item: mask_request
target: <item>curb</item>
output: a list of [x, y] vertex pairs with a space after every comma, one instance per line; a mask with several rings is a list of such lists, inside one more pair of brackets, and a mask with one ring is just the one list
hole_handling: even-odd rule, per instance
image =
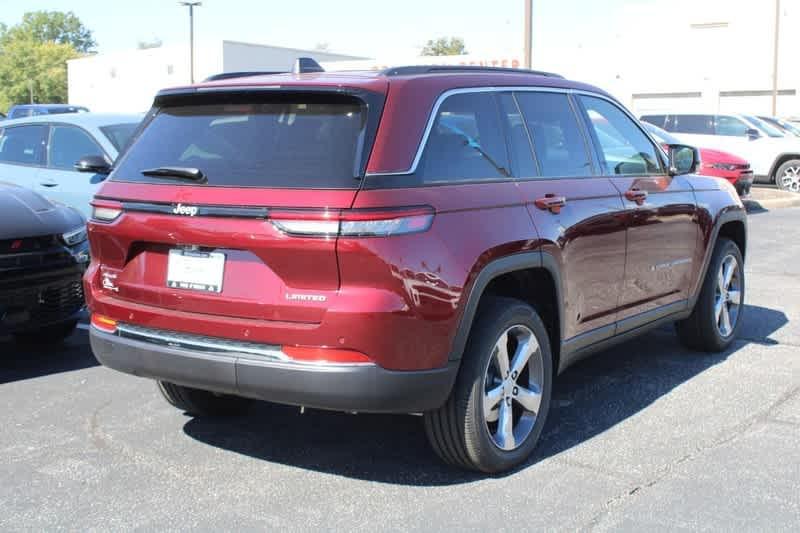
[[743, 199], [743, 202], [748, 212], [752, 212], [767, 211], [773, 209], [778, 209], [792, 207], [800, 207], [800, 194], [795, 194], [796, 197], [792, 198], [772, 198], [757, 200], [751, 198]]

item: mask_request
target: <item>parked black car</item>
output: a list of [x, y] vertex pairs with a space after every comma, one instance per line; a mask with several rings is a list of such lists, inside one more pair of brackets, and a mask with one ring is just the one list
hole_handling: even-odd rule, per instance
[[84, 298], [81, 279], [89, 260], [89, 251], [84, 217], [72, 208], [54, 203], [28, 189], [0, 181], [0, 335], [13, 334], [19, 342], [40, 343], [58, 342], [70, 335], [77, 325], [79, 314], [84, 305]]

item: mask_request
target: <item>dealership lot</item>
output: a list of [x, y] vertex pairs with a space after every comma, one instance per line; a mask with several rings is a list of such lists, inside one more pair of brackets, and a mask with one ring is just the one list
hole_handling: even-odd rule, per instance
[[800, 244], [790, 240], [800, 222], [800, 207], [751, 214], [747, 264], [748, 304], [742, 336], [725, 354], [699, 355], [682, 349], [670, 329], [653, 332], [573, 367], [557, 381], [550, 418], [533, 461], [511, 475], [488, 478], [447, 469], [427, 447], [420, 417], [336, 414], [263, 404], [246, 417], [230, 421], [187, 418], [165, 403], [152, 383], [98, 367], [89, 350], [86, 330], [79, 330], [59, 352], [32, 351], [0, 340], [0, 400], [3, 432], [0, 436], [0, 529], [306, 529], [598, 529], [793, 529], [800, 519], [800, 288], [796, 275]]

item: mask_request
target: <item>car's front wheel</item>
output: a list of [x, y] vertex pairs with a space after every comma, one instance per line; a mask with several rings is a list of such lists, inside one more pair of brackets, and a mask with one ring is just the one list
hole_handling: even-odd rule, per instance
[[535, 448], [543, 427], [549, 407], [553, 376], [551, 352], [546, 328], [534, 309], [522, 302], [506, 298], [493, 298], [482, 304], [470, 335], [455, 385], [447, 402], [439, 409], [425, 414], [426, 433], [433, 448], [444, 461], [463, 468], [490, 473], [500, 472], [513, 468], [526, 460]]
[[780, 189], [796, 193], [800, 192], [800, 160], [796, 159], [792, 159], [782, 164], [778, 169], [775, 176], [775, 183]]
[[236, 396], [216, 393], [199, 389], [192, 388], [164, 381], [158, 381], [159, 390], [166, 400], [175, 407], [191, 415], [198, 416], [232, 416], [244, 413], [250, 408], [253, 400]]

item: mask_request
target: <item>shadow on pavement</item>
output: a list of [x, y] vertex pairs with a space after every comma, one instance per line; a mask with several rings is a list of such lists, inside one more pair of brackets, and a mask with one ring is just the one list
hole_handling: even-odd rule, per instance
[[0, 337], [0, 384], [44, 376], [57, 373], [78, 370], [99, 365], [92, 353], [89, 345], [88, 334], [85, 330], [78, 329], [60, 345], [35, 347], [16, 343], [11, 337]]
[[[453, 469], [442, 464], [427, 445], [421, 418], [416, 416], [390, 415], [354, 415], [312, 410], [301, 415], [298, 408], [259, 403], [247, 416], [225, 421], [208, 418], [193, 418], [184, 425], [185, 433], [198, 441], [258, 459], [331, 474], [385, 483], [421, 486], [460, 484], [477, 480], [483, 476]], [[720, 354], [700, 354], [686, 350], [679, 344], [671, 326], [654, 331], [576, 364], [556, 380], [549, 418], [536, 452], [525, 467], [577, 445], [605, 431], [642, 410], [672, 390], [710, 367], [720, 363], [750, 342], [770, 344], [769, 336], [788, 322], [783, 312], [747, 305], [745, 326], [740, 335], [743, 341], [737, 341], [728, 352]]]

